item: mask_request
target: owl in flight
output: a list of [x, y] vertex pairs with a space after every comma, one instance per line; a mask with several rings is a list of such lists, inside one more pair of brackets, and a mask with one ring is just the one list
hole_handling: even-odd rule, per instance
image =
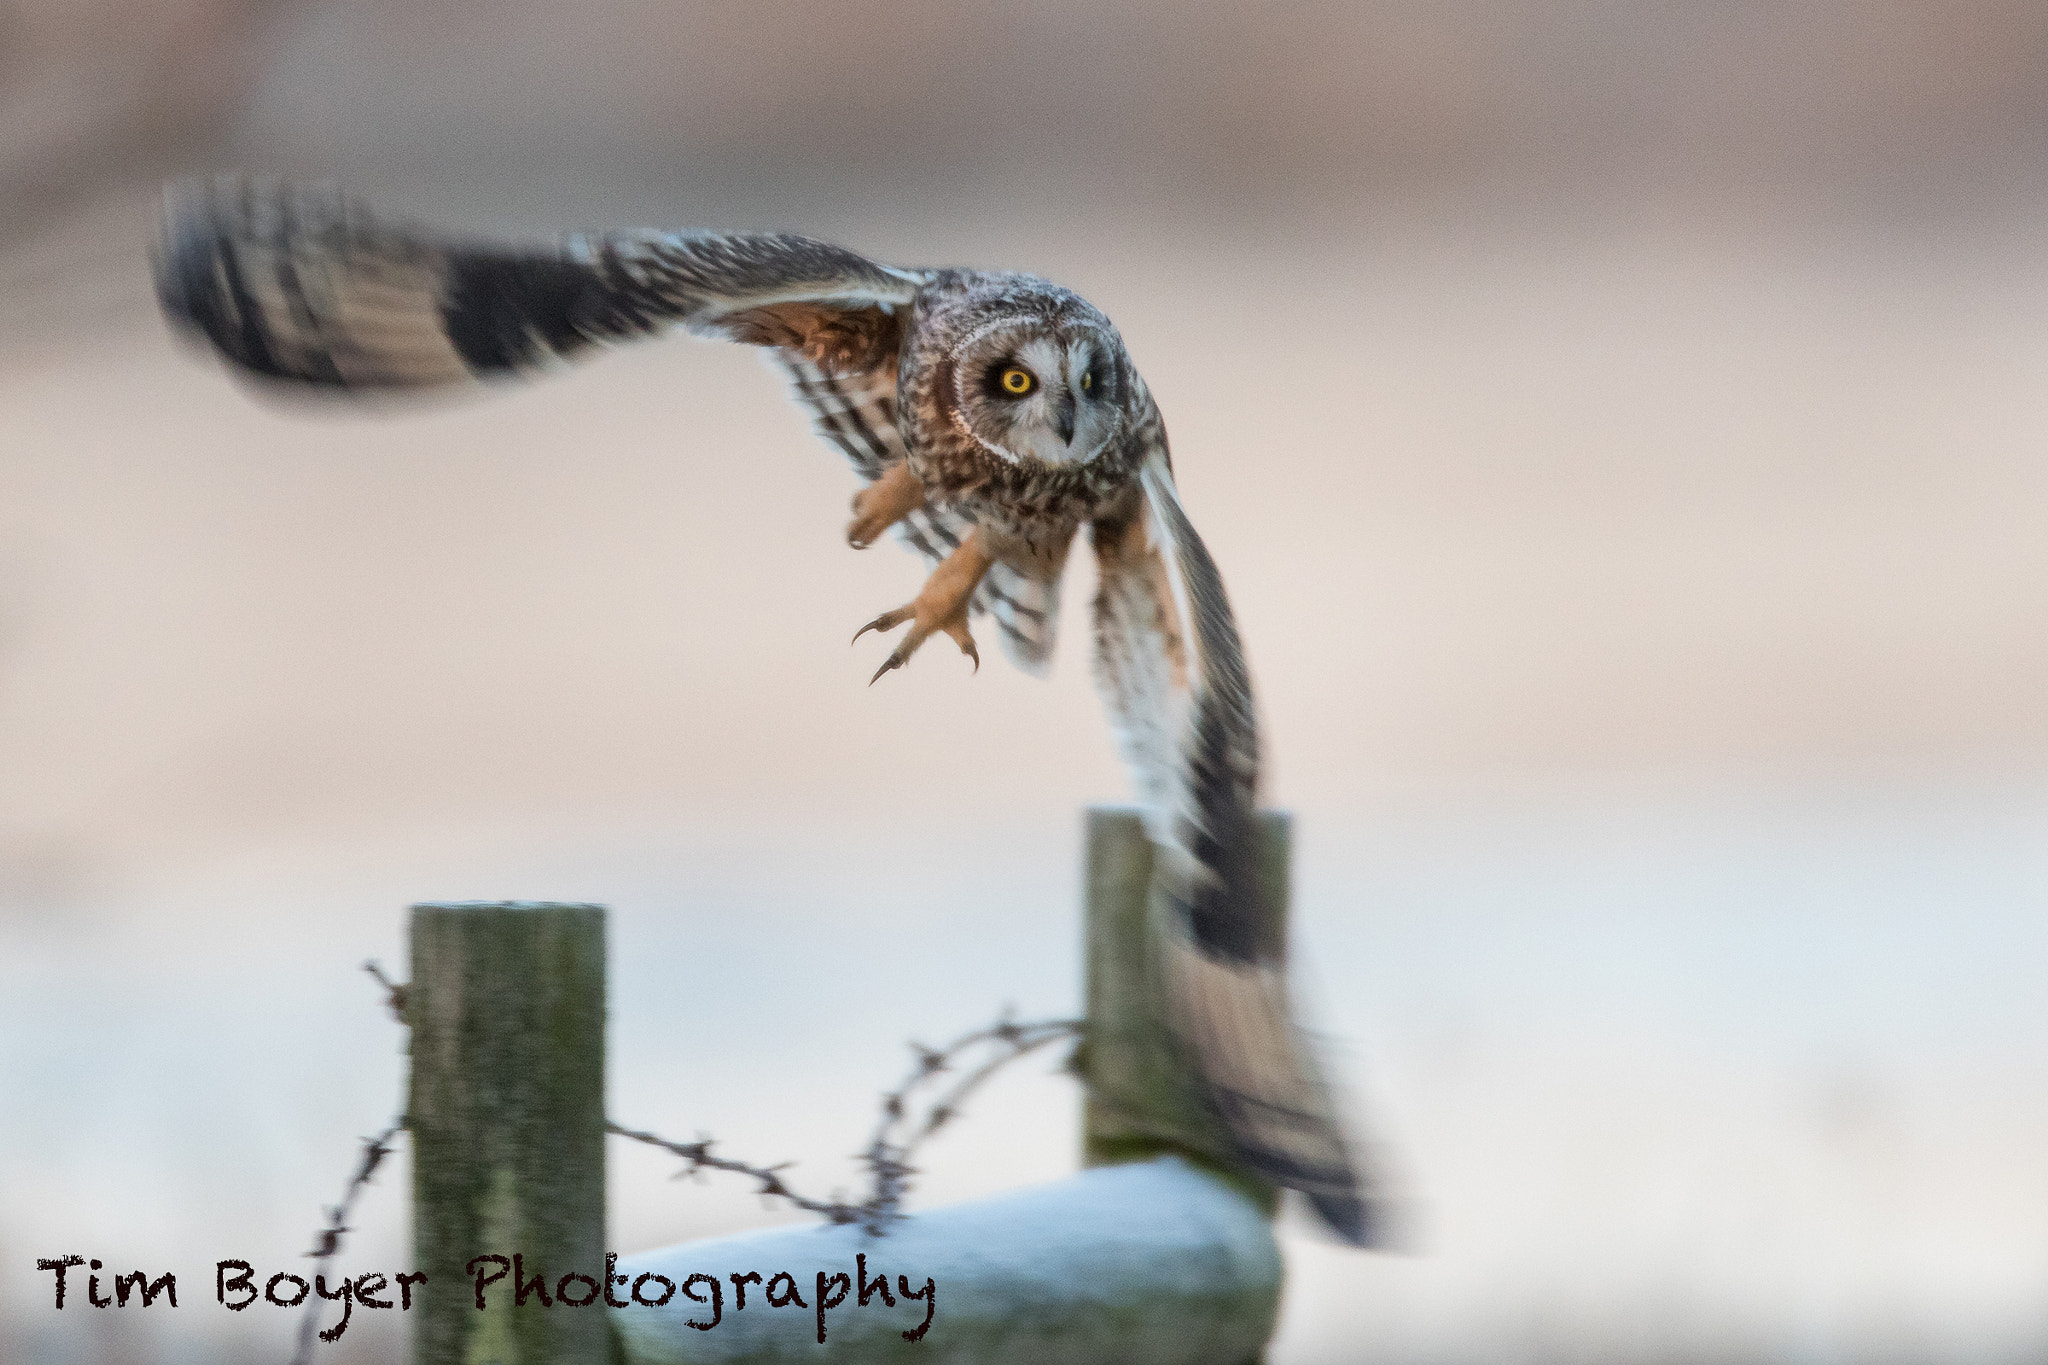
[[769, 348], [822, 436], [848, 456], [862, 482], [846, 538], [863, 548], [891, 529], [934, 567], [915, 599], [864, 624], [857, 635], [908, 627], [874, 677], [903, 666], [929, 637], [942, 633], [979, 664], [969, 618], [985, 612], [1013, 661], [1035, 674], [1046, 669], [1054, 639], [1061, 573], [1077, 532], [1085, 525], [1100, 569], [1094, 620], [1097, 679], [1143, 800], [1168, 924], [1164, 966], [1172, 1028], [1194, 1059], [1210, 1107], [1249, 1167], [1305, 1194], [1339, 1234], [1364, 1245], [1375, 1235], [1373, 1208], [1324, 1080], [1289, 1010], [1283, 961], [1262, 940], [1256, 833], [1257, 736], [1246, 664], [1219, 572], [1177, 499], [1162, 417], [1110, 320], [1081, 297], [1027, 273], [885, 267], [840, 247], [792, 235], [695, 232], [588, 235], [534, 248], [470, 242], [382, 219], [339, 194], [262, 181], [223, 179], [167, 192], [155, 266], [164, 310], [243, 369], [272, 382], [357, 393], [449, 387], [542, 370], [587, 350], [672, 329]]

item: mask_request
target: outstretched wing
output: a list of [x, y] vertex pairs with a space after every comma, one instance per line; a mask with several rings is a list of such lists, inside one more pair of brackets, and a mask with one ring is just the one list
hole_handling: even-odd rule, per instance
[[[771, 347], [818, 429], [871, 482], [905, 454], [894, 411], [903, 312], [923, 282], [919, 272], [883, 266], [837, 246], [789, 234], [648, 233], [577, 236], [547, 247], [474, 243], [379, 216], [335, 190], [248, 177], [172, 185], [165, 194], [155, 265], [159, 298], [168, 316], [249, 374], [281, 384], [354, 393], [438, 388], [543, 369], [601, 345], [627, 341], [681, 325], [697, 335]], [[1007, 653], [1027, 671], [1043, 672], [1050, 660], [1058, 587], [998, 564], [978, 587], [973, 606], [996, 619]], [[956, 509], [928, 505], [899, 522], [899, 538], [934, 563], [956, 546], [972, 523]]]
[[350, 391], [430, 388], [541, 368], [604, 343], [622, 342], [680, 325], [701, 335], [781, 348], [837, 373], [864, 370], [895, 354], [902, 330], [898, 311], [914, 298], [922, 278], [829, 244], [785, 234], [652, 233], [576, 236], [551, 246], [519, 247], [466, 242], [411, 225], [384, 220], [337, 191], [246, 177], [174, 185], [166, 192], [156, 259], [157, 292], [167, 313], [249, 373], [292, 384]]
[[1154, 845], [1156, 902], [1165, 915], [1162, 964], [1172, 1029], [1192, 1056], [1208, 1102], [1247, 1165], [1278, 1184], [1302, 1191], [1334, 1229], [1357, 1245], [1371, 1245], [1383, 1235], [1327, 1084], [1294, 1018], [1286, 986], [1284, 944], [1265, 941], [1256, 810], [1258, 738], [1244, 656], [1220, 575], [1178, 501], [1161, 437], [1142, 467], [1140, 494], [1121, 518], [1099, 520], [1092, 531], [1101, 574], [1096, 616], [1098, 682], [1138, 785]]

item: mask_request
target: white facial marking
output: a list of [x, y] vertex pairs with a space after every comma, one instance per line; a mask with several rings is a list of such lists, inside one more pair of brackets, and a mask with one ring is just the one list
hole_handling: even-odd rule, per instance
[[1062, 464], [1071, 461], [1073, 453], [1057, 431], [1059, 406], [1072, 400], [1061, 348], [1050, 337], [1034, 336], [1014, 350], [1011, 362], [1029, 370], [1036, 382], [1028, 395], [1007, 405], [1009, 422], [1007, 446], [1021, 455], [1049, 464]]
[[954, 348], [950, 358], [953, 363], [954, 400], [949, 410], [950, 419], [957, 430], [1006, 463], [1015, 465], [1021, 461], [1018, 454], [986, 438], [969, 423], [964, 414], [969, 405], [967, 389], [973, 378], [969, 372], [969, 367], [961, 362], [961, 357], [976, 348], [979, 343], [998, 332], [1023, 326], [1024, 319], [1009, 318], [993, 320], [972, 332]]
[[[954, 349], [954, 404], [949, 415], [957, 429], [1006, 463], [1019, 464], [1028, 460], [1056, 466], [1084, 463], [1097, 457], [1121, 429], [1121, 417], [1107, 405], [1098, 376], [1090, 376], [1090, 365], [1099, 348], [1089, 336], [1063, 342], [1042, 332], [1020, 339], [1006, 354], [981, 344], [1003, 332], [1040, 325], [1026, 319], [997, 319], [974, 331]], [[999, 354], [1005, 367], [1017, 367], [1030, 374], [1031, 385], [1023, 395], [983, 394], [990, 363]], [[1061, 437], [1062, 418], [1070, 423], [1071, 439]], [[970, 424], [966, 412], [978, 412], [978, 419]]]

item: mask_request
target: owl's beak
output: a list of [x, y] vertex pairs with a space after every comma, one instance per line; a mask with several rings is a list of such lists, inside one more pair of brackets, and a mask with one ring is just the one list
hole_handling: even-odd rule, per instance
[[1055, 422], [1056, 430], [1063, 444], [1071, 447], [1076, 425], [1076, 399], [1070, 391], [1063, 391], [1060, 396], [1055, 414]]

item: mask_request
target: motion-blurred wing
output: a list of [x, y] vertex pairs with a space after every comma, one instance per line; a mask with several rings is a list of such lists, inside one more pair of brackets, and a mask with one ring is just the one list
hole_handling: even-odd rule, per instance
[[551, 246], [515, 247], [458, 241], [433, 231], [382, 219], [336, 191], [244, 177], [173, 185], [165, 194], [156, 262], [157, 287], [165, 312], [250, 373], [297, 385], [352, 391], [429, 388], [541, 368], [599, 344], [626, 341], [680, 325], [700, 335], [781, 348], [835, 372], [865, 370], [896, 351], [901, 330], [898, 311], [913, 299], [921, 279], [829, 244], [783, 234], [656, 233], [578, 236]]
[[1210, 1108], [1227, 1129], [1248, 1166], [1278, 1184], [1304, 1192], [1332, 1228], [1354, 1243], [1369, 1246], [1381, 1233], [1325, 1079], [1294, 1019], [1285, 982], [1284, 944], [1264, 942], [1256, 812], [1258, 742], [1248, 674], [1234, 621], [1217, 568], [1180, 507], [1162, 443], [1142, 467], [1142, 495], [1124, 518], [1097, 521], [1093, 534], [1101, 573], [1096, 618], [1098, 680], [1144, 803], [1149, 830], [1157, 847], [1155, 888], [1166, 915], [1163, 967], [1173, 1030], [1195, 1060]]

